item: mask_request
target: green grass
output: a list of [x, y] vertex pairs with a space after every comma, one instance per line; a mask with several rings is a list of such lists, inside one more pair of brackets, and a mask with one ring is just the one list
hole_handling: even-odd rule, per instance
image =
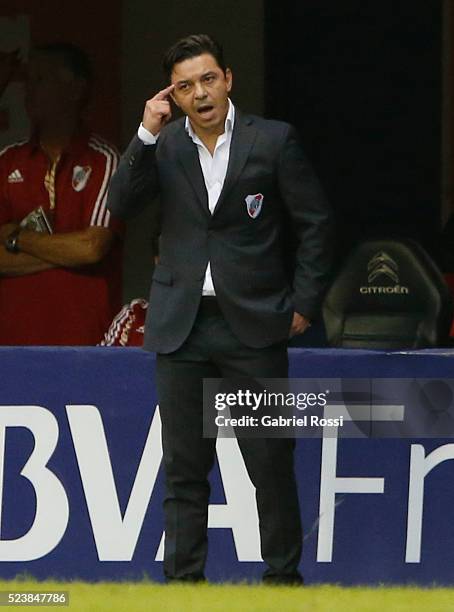
[[[425, 589], [411, 587], [399, 588], [345, 588], [336, 586], [282, 587], [239, 585], [160, 585], [148, 582], [132, 583], [94, 583], [75, 582], [67, 583], [46, 581], [17, 580], [13, 581], [0, 581], [0, 591], [31, 591], [68, 590], [70, 595], [69, 607], [52, 606], [26, 607], [26, 609], [62, 611], [67, 610], [85, 612], [218, 612], [409, 612], [454, 612], [454, 589], [431, 588]], [[20, 609], [8, 606], [4, 609]]]

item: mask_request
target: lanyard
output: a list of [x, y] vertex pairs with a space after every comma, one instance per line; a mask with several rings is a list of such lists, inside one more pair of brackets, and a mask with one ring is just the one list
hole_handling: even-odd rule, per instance
[[47, 191], [48, 191], [49, 197], [50, 210], [52, 211], [55, 209], [56, 199], [56, 191], [55, 187], [56, 169], [61, 156], [59, 156], [53, 161], [52, 161], [46, 173], [44, 180], [44, 184]]

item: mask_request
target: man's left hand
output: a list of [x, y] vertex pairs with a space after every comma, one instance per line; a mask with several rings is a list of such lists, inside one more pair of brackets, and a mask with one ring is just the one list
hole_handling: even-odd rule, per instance
[[0, 227], [0, 244], [4, 243], [6, 239], [18, 226], [18, 224], [14, 223], [8, 223], [1, 226]]
[[294, 311], [292, 324], [290, 330], [289, 336], [291, 337], [296, 335], [303, 334], [306, 330], [311, 324], [309, 320], [305, 316], [300, 314]]

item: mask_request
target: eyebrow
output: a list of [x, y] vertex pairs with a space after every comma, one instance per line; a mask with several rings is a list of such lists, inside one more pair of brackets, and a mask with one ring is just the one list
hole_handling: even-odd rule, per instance
[[[180, 86], [184, 84], [188, 84], [194, 82], [190, 79], [186, 79], [184, 80], [180, 80], [175, 83], [176, 87]], [[205, 78], [209, 76], [216, 76], [216, 72], [212, 70], [211, 70], [204, 73], [202, 74], [200, 78], [201, 79]]]

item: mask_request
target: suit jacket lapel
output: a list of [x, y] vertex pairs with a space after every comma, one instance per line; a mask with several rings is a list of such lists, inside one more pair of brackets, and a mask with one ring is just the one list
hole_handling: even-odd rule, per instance
[[176, 146], [179, 160], [183, 167], [187, 177], [195, 192], [200, 203], [207, 214], [210, 214], [208, 203], [208, 196], [200, 163], [197, 147], [189, 136], [184, 127], [184, 122], [178, 133]]
[[215, 208], [213, 214], [217, 213], [224, 203], [229, 192], [237, 181], [246, 163], [256, 137], [256, 129], [251, 118], [243, 115], [235, 108], [235, 119], [230, 150], [229, 161], [226, 176], [221, 193]]
[[[225, 201], [227, 195], [238, 179], [247, 160], [256, 137], [256, 129], [251, 118], [243, 115], [236, 108], [235, 113], [235, 120], [230, 149], [229, 160], [226, 176], [221, 193], [213, 213], [216, 214]], [[181, 128], [178, 132], [177, 144], [178, 157], [204, 211], [209, 215], [208, 196], [200, 163], [197, 147], [187, 133], [182, 122]]]

